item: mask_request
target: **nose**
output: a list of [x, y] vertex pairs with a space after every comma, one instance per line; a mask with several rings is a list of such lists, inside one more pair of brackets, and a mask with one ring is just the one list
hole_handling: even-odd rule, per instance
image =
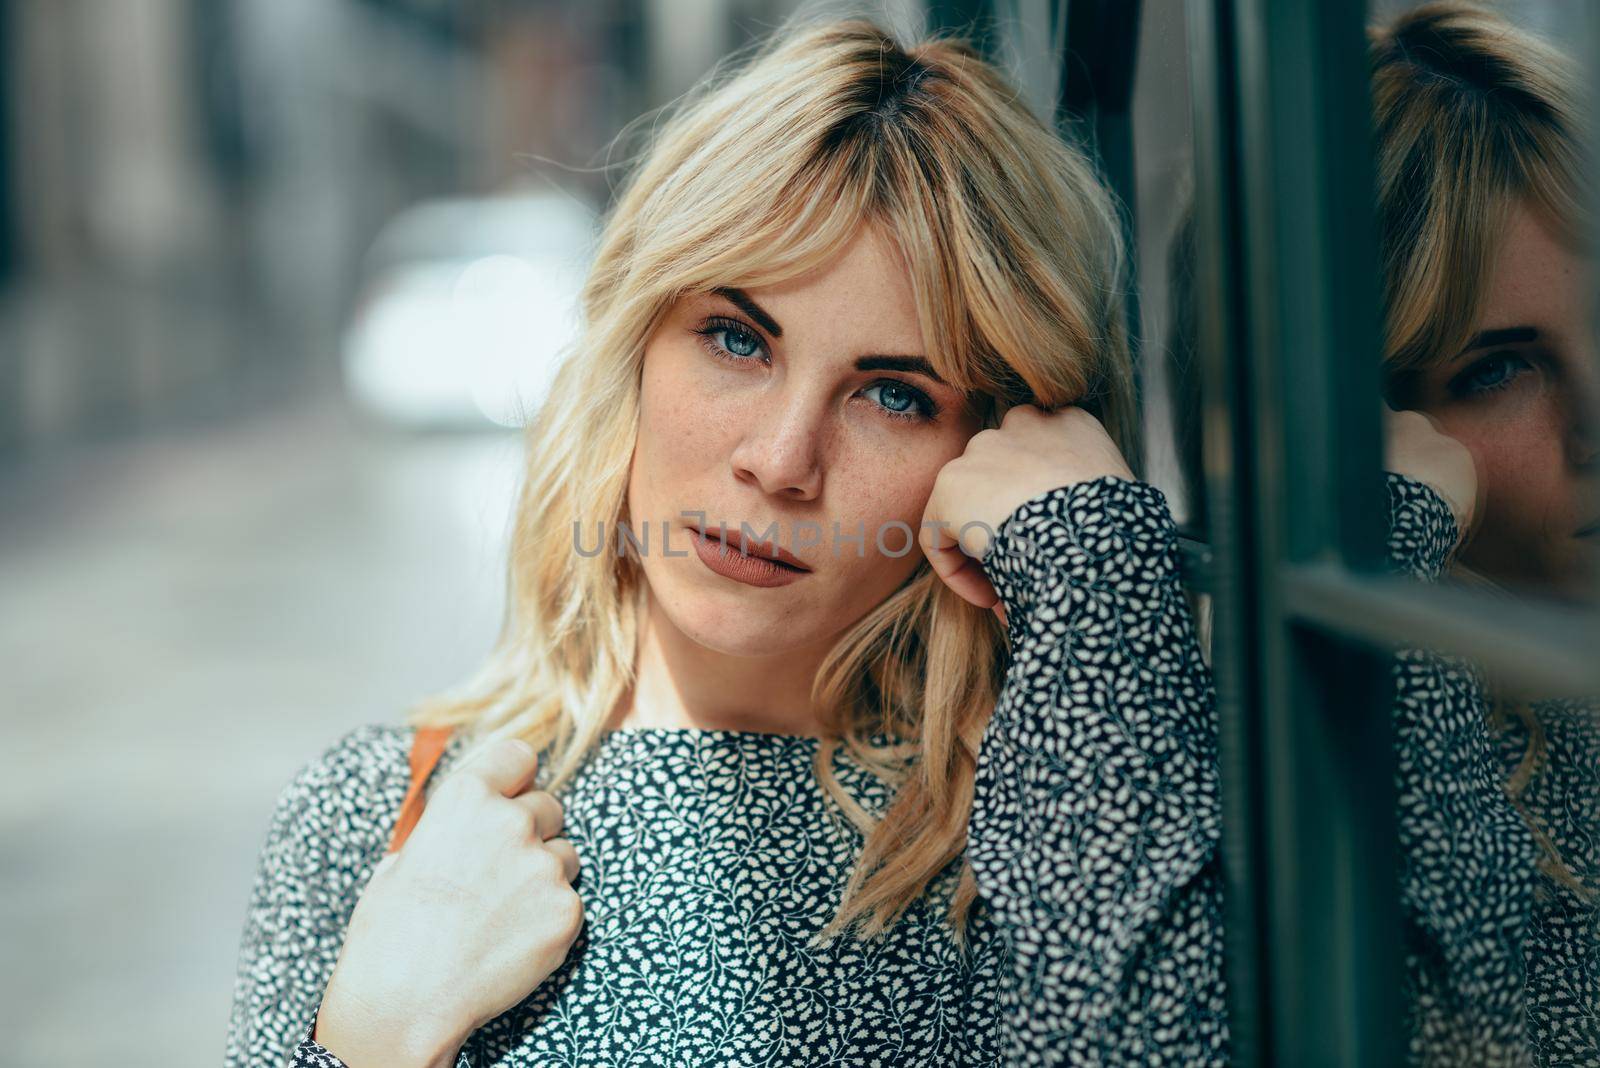
[[812, 404], [799, 397], [773, 397], [770, 404], [760, 403], [753, 407], [748, 427], [731, 457], [733, 472], [740, 481], [757, 486], [766, 493], [794, 500], [812, 500], [820, 494], [822, 483], [821, 465], [823, 421], [820, 403]]

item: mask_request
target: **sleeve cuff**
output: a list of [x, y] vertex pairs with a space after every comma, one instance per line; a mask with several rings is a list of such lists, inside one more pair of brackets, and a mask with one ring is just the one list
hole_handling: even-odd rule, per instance
[[289, 1068], [350, 1068], [344, 1062], [313, 1039], [320, 1008], [319, 1003], [302, 1033], [300, 1041], [295, 1050]]
[[1391, 471], [1385, 473], [1390, 522], [1388, 541], [1389, 565], [1391, 572], [1429, 581], [1438, 579], [1451, 558], [1460, 534], [1452, 512], [1440, 494], [1426, 483]]
[[[351, 1068], [346, 1063], [313, 1039], [320, 1008], [319, 1002], [303, 1031], [288, 1068]], [[472, 1063], [464, 1046], [457, 1054], [453, 1068], [472, 1068]]]
[[1165, 580], [1177, 575], [1176, 530], [1164, 493], [1148, 482], [1109, 475], [1048, 490], [1025, 501], [1002, 523], [979, 562], [1004, 603], [1013, 634], [1019, 633], [1033, 612], [1036, 591], [1061, 589], [1061, 583], [1048, 581], [1048, 572], [1070, 571], [1072, 586], [1091, 587], [1113, 595], [1137, 615], [1160, 608], [1167, 593]]

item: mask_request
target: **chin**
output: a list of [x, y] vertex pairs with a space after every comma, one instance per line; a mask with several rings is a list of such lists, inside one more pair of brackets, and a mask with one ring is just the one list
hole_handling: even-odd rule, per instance
[[769, 656], [805, 646], [813, 639], [810, 632], [781, 616], [770, 620], [752, 616], [704, 611], [680, 622], [679, 629], [699, 645], [725, 655], [750, 657]]
[[704, 647], [726, 655], [749, 656], [769, 655], [805, 646], [819, 636], [797, 615], [795, 602], [782, 599], [768, 600], [761, 595], [783, 594], [786, 589], [770, 590], [741, 587], [731, 590], [708, 590], [668, 579], [664, 585], [652, 585], [652, 594], [666, 618], [684, 635]]

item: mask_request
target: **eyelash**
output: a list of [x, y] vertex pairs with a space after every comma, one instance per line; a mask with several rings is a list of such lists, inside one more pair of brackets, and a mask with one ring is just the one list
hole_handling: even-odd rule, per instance
[[[753, 355], [745, 356], [735, 355], [713, 337], [718, 334], [735, 333], [750, 336], [763, 352], [768, 349], [766, 343], [754, 329], [737, 320], [721, 317], [713, 317], [692, 331], [701, 337], [703, 346], [716, 358], [735, 365], [744, 364], [757, 357]], [[886, 379], [872, 384], [868, 389], [890, 386], [906, 391], [918, 408], [899, 412], [880, 404], [875, 405], [889, 418], [909, 422], [932, 422], [939, 414], [939, 406], [923, 392], [898, 379]]]
[[1450, 389], [1456, 396], [1470, 399], [1485, 396], [1508, 388], [1521, 374], [1521, 370], [1515, 370], [1489, 385], [1475, 386], [1470, 381], [1484, 369], [1513, 361], [1530, 370], [1532, 366], [1525, 358], [1514, 352], [1507, 351], [1494, 353], [1478, 361], [1450, 381]]

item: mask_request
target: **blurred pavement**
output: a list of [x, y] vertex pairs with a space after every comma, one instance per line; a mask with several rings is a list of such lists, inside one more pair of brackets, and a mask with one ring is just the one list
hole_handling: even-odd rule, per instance
[[502, 602], [504, 533], [518, 478], [520, 439], [516, 432], [414, 436], [362, 423], [328, 390], [315, 399], [210, 426], [81, 445], [0, 473], [0, 703], [6, 737], [0, 787], [0, 1022], [0, 1063], [33, 1066], [215, 1066], [222, 1060], [238, 942], [256, 859], [276, 795], [299, 767], [355, 724], [399, 718], [410, 701], [459, 682], [487, 651], [498, 629]]

